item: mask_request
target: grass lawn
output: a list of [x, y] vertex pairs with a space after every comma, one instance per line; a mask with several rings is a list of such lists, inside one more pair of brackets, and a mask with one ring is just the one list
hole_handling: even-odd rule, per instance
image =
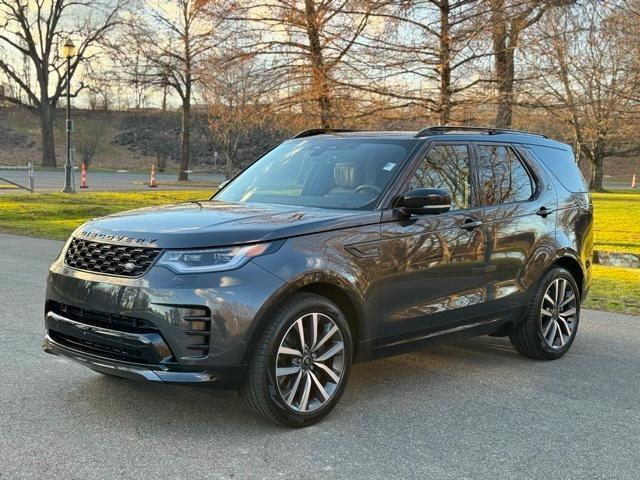
[[212, 196], [210, 192], [202, 190], [194, 191], [163, 191], [141, 192], [84, 192], [73, 195], [60, 193], [34, 194], [25, 193], [13, 194], [0, 193], [0, 231], [63, 240], [78, 226], [89, 219], [127, 210], [148, 206], [195, 200], [205, 200]]
[[595, 215], [595, 249], [600, 250], [622, 252], [640, 253], [640, 190], [636, 193], [593, 193], [593, 199]]
[[[88, 219], [126, 210], [147, 206], [206, 199], [210, 196], [210, 192], [202, 190], [184, 190], [180, 191], [110, 192], [84, 192], [73, 195], [58, 193], [41, 194], [15, 193], [0, 193], [0, 231], [63, 240], [79, 225]], [[640, 193], [620, 193], [594, 194], [595, 216], [595, 249], [640, 253]], [[594, 283], [585, 307], [640, 315], [640, 269], [607, 267], [596, 265], [594, 269]]]
[[623, 313], [628, 313], [640, 315], [640, 269], [636, 268], [624, 268], [593, 265], [593, 277], [594, 281], [584, 306], [586, 308], [591, 308]]

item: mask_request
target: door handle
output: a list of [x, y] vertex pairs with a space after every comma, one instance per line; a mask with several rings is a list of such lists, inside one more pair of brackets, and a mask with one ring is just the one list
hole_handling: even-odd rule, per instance
[[468, 217], [460, 226], [460, 228], [470, 231], [482, 225], [482, 221], [475, 221], [469, 218]]
[[545, 218], [554, 211], [544, 206], [542, 206], [534, 213], [544, 218]]

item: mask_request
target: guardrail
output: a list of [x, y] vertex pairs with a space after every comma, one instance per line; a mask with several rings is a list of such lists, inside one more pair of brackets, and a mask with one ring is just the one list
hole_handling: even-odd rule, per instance
[[25, 171], [27, 174], [27, 182], [28, 182], [26, 186], [13, 181], [3, 177], [0, 177], [0, 181], [8, 183], [13, 185], [18, 188], [26, 190], [33, 194], [34, 190], [34, 171], [32, 163], [29, 163], [25, 166], [4, 166], [0, 165], [0, 173], [3, 171]]

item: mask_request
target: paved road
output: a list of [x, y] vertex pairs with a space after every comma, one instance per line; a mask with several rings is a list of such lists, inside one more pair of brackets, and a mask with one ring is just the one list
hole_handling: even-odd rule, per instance
[[69, 479], [194, 479], [198, 478], [385, 479], [543, 478], [552, 479], [588, 478], [635, 479], [640, 478], [640, 318], [590, 311], [584, 312], [578, 338], [571, 352], [561, 361], [546, 363], [527, 360], [514, 353], [505, 339], [481, 338], [356, 366], [342, 403], [324, 423], [297, 432], [260, 423], [244, 410], [236, 397], [221, 399], [204, 389], [141, 384], [102, 376], [41, 351], [44, 281], [47, 265], [60, 249], [62, 243], [4, 235], [0, 236], [0, 479], [64, 478]]
[[[148, 190], [149, 173], [113, 172], [96, 171], [90, 170], [88, 176], [89, 191], [112, 190]], [[41, 192], [60, 191], [64, 185], [64, 170], [60, 168], [56, 170], [36, 170], [34, 179], [36, 191]], [[171, 184], [176, 181], [177, 177], [175, 173], [158, 174], [157, 177], [161, 188], [171, 189], [182, 188], [195, 188], [210, 189], [211, 186], [199, 184], [180, 187]], [[225, 175], [219, 174], [191, 173], [188, 178], [217, 185], [225, 180]], [[0, 176], [26, 186], [28, 184], [26, 172], [22, 171], [0, 170]], [[628, 189], [630, 180], [628, 181], [605, 181], [605, 188], [614, 190], [619, 189]], [[75, 184], [77, 189], [80, 183], [80, 170], [75, 170]], [[15, 191], [1, 188], [0, 193]], [[0, 181], [0, 187], [7, 184]], [[167, 181], [170, 185], [163, 186]]]
[[[112, 190], [148, 190], [149, 173], [125, 173], [111, 172], [89, 171], [88, 176], [89, 191]], [[61, 191], [64, 185], [64, 169], [56, 170], [39, 170], [35, 172], [34, 184], [36, 192]], [[21, 184], [27, 186], [27, 175], [25, 171], [0, 170], [0, 176]], [[211, 174], [193, 173], [188, 177], [192, 180], [196, 180], [218, 184], [224, 180], [224, 175], [218, 174]], [[162, 185], [168, 182], [172, 183], [176, 181], [177, 175], [173, 173], [157, 174], [158, 181], [161, 189], [172, 189], [181, 188], [174, 185]], [[195, 184], [185, 186], [189, 188], [200, 188], [211, 189], [211, 186]], [[79, 188], [80, 176], [80, 171], [75, 171], [75, 186]], [[0, 192], [11, 192], [15, 190], [0, 189]]]

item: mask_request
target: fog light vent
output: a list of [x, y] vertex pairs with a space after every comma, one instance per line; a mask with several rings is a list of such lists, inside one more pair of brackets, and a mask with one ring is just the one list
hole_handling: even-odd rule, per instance
[[191, 309], [182, 309], [183, 313], [182, 322], [185, 334], [189, 336], [189, 340], [186, 346], [187, 350], [193, 351], [195, 355], [204, 356], [208, 355], [209, 349], [211, 330], [211, 315], [208, 309], [196, 308]]

